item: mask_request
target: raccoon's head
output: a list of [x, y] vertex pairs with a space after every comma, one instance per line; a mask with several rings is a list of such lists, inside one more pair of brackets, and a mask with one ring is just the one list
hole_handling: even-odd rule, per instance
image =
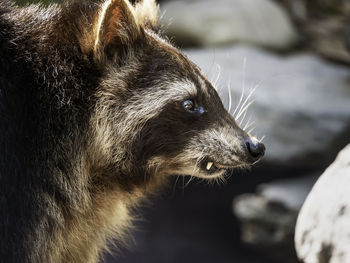
[[127, 0], [109, 0], [102, 5], [95, 28], [94, 57], [96, 62], [103, 71], [103, 75], [97, 95], [98, 100], [94, 122], [96, 142], [97, 147], [100, 147], [99, 155], [100, 161], [109, 171], [116, 170], [126, 178], [139, 178], [141, 182], [152, 177], [163, 177], [167, 175], [188, 175], [204, 178], [213, 178], [223, 175], [228, 169], [250, 165], [258, 161], [264, 154], [265, 148], [263, 144], [240, 128], [224, 107], [214, 87], [206, 78], [198, 67], [160, 35], [157, 28], [157, 18], [158, 8], [153, 0], [143, 0], [132, 7]]

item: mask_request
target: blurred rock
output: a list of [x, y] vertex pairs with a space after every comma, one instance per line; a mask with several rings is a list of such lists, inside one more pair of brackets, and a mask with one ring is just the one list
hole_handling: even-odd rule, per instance
[[328, 59], [345, 63], [350, 64], [350, 54], [349, 50], [346, 45], [348, 40], [347, 37], [348, 32], [346, 27], [346, 23], [342, 17], [333, 17], [327, 19], [319, 20], [315, 20], [311, 22], [306, 23], [303, 27], [303, 31], [305, 35], [307, 35], [310, 40], [309, 45], [310, 47], [321, 55]]
[[313, 184], [316, 180], [316, 176], [279, 180], [258, 186], [257, 194], [245, 194], [237, 197], [234, 201], [233, 210], [241, 225], [241, 238], [242, 242], [259, 251], [273, 260], [280, 262], [297, 262], [294, 250], [293, 241], [295, 224], [298, 213], [303, 203]]
[[241, 126], [243, 128], [250, 117], [257, 129], [253, 133], [259, 138], [266, 134], [264, 141], [267, 148], [266, 155], [263, 160], [267, 164], [283, 167], [284, 170], [289, 167], [307, 169], [324, 169], [334, 158], [339, 150], [350, 141], [350, 70], [346, 67], [328, 63], [311, 54], [302, 54], [285, 57], [275, 55], [258, 49], [243, 47], [233, 47], [214, 50], [191, 50], [187, 52], [191, 59], [197, 63], [214, 83], [219, 71], [215, 64], [221, 65], [221, 74], [218, 82], [219, 92], [226, 106], [229, 104], [227, 87], [230, 82], [232, 98], [232, 113], [237, 105], [243, 89], [246, 98], [250, 91], [257, 86], [256, 90], [253, 96], [256, 100], [249, 110]]
[[350, 2], [347, 0], [276, 0], [285, 6], [294, 22], [297, 26], [300, 33], [304, 38], [304, 45], [328, 59], [344, 63], [350, 64], [350, 54], [348, 45], [349, 39]]
[[316, 183], [306, 200], [302, 208], [297, 222], [295, 239], [298, 256], [306, 263], [324, 263], [328, 262], [337, 263], [341, 263], [350, 262], [350, 194], [349, 190], [350, 186], [350, 143], [344, 150], [340, 152], [336, 160], [322, 175]]
[[348, 0], [274, 0], [285, 7], [296, 21], [304, 21], [310, 18], [316, 18], [320, 19], [324, 18], [328, 16], [341, 15], [347, 15], [350, 9], [350, 4]]
[[162, 22], [165, 26], [169, 25], [166, 29], [167, 34], [174, 37], [175, 41], [183, 46], [189, 45], [204, 46], [222, 45], [234, 42], [243, 42], [278, 50], [287, 50], [291, 48], [297, 40], [297, 34], [288, 16], [287, 12], [277, 4], [270, 0], [220, 0], [216, 1], [206, 0], [177, 0], [164, 3], [161, 6], [162, 11], [165, 11]]

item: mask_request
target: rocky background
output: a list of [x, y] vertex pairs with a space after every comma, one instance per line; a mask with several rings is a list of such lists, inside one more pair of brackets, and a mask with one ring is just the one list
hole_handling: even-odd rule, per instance
[[[324, 169], [332, 163], [338, 152], [350, 142], [350, 1], [344, 0], [162, 0], [160, 4], [164, 32], [196, 62], [216, 85], [225, 104], [247, 130], [256, 127], [252, 133], [263, 140], [267, 148], [265, 160], [250, 171], [234, 171], [225, 184], [214, 185], [193, 181], [188, 185], [188, 179], [174, 180], [173, 185], [140, 212], [140, 222], [128, 249], [117, 250], [117, 259], [107, 254], [104, 262], [135, 263], [209, 262], [230, 263], [245, 263], [298, 262], [294, 247], [294, 232], [297, 216], [311, 188]], [[334, 212], [337, 216], [345, 214], [343, 192], [338, 190], [344, 184], [349, 183], [341, 165], [333, 165], [326, 175], [329, 181], [317, 184], [313, 191], [317, 197], [308, 197], [308, 206], [317, 208], [301, 215], [299, 222], [309, 222], [316, 212], [324, 209], [328, 214], [321, 218], [323, 230], [330, 222], [323, 219]], [[320, 259], [320, 252], [328, 261], [338, 241], [331, 238], [338, 233], [342, 233], [345, 223], [334, 230], [323, 232], [319, 228], [309, 235], [306, 243], [297, 240], [299, 256], [304, 259], [308, 256]], [[325, 191], [331, 197], [335, 191], [341, 198], [326, 199], [320, 206], [318, 201]], [[340, 247], [335, 262], [344, 262], [345, 248]], [[315, 225], [300, 223], [299, 230], [303, 233]], [[239, 109], [243, 109], [254, 100], [246, 114], [239, 114]], [[334, 200], [343, 200], [334, 210], [323, 208], [334, 206]], [[329, 188], [333, 182], [332, 178], [340, 178], [340, 183]], [[21, 4], [27, 4], [27, 0], [17, 0]], [[229, 103], [231, 96], [232, 102], [231, 109]]]

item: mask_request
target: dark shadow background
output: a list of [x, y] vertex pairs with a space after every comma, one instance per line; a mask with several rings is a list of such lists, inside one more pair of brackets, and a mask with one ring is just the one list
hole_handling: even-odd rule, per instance
[[[193, 181], [183, 189], [183, 183], [180, 177], [175, 189], [167, 188], [160, 197], [151, 200], [151, 204], [140, 210], [144, 219], [139, 223], [129, 250], [123, 249], [115, 254], [115, 258], [111, 255], [106, 255], [106, 262], [111, 263], [115, 262], [124, 263], [151, 263], [160, 262], [173, 263], [177, 262], [186, 263], [200, 262], [205, 263], [217, 262], [222, 263], [271, 263], [272, 261], [251, 250], [240, 243], [240, 232], [238, 223], [232, 213], [232, 201], [236, 195], [248, 192], [254, 192], [256, 184], [269, 181], [280, 176], [280, 174], [256, 169], [251, 171], [241, 172], [234, 172], [225, 184], [221, 185]], [[184, 181], [185, 186], [188, 179]], [[175, 180], [171, 183], [175, 184]]]

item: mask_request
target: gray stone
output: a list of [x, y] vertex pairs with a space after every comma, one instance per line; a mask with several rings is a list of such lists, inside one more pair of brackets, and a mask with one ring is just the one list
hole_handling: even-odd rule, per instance
[[252, 194], [243, 194], [235, 199], [233, 205], [233, 210], [241, 225], [241, 238], [242, 242], [263, 253], [272, 259], [282, 262], [297, 262], [293, 246], [294, 229], [297, 215], [303, 203], [313, 184], [316, 180], [316, 176], [310, 176], [292, 179], [277, 180], [271, 183], [260, 185], [256, 193]]
[[350, 143], [344, 150], [340, 152], [334, 163], [324, 172], [316, 183], [306, 200], [300, 212], [297, 222], [295, 240], [296, 248], [299, 258], [306, 263], [323, 263], [327, 262], [334, 263], [341, 263], [350, 262], [350, 190]]
[[286, 12], [277, 4], [270, 0], [219, 0], [215, 1], [207, 0], [178, 0], [164, 3], [161, 8], [164, 13], [161, 21], [166, 27], [166, 33], [171, 36], [174, 36], [175, 41], [184, 45], [192, 45], [209, 46], [226, 44], [235, 42], [243, 42], [279, 50], [285, 50], [290, 48], [297, 42], [297, 34]]
[[[219, 71], [220, 76], [216, 86], [227, 107], [229, 99], [227, 87], [229, 83], [232, 97], [232, 113], [237, 105], [243, 91], [246, 98], [252, 88], [257, 87], [252, 97], [256, 100], [249, 109], [241, 126], [251, 117], [251, 121], [255, 121], [256, 130], [252, 133], [259, 138], [266, 134], [264, 141], [267, 147], [266, 155], [263, 162], [276, 166], [299, 168], [322, 169], [333, 160], [339, 150], [350, 141], [350, 71], [348, 67], [336, 65], [326, 62], [311, 54], [299, 54], [285, 57], [254, 48], [242, 47], [229, 47], [213, 50], [187, 50], [189, 57], [197, 63], [214, 83]], [[216, 68], [218, 63], [221, 69]]]

